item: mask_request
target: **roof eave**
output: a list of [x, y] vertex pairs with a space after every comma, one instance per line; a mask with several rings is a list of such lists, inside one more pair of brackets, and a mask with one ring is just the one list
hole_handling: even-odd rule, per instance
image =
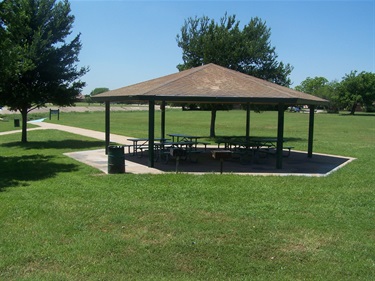
[[203, 103], [244, 103], [269, 104], [278, 104], [280, 103], [288, 105], [323, 105], [329, 102], [325, 100], [315, 100], [292, 98], [279, 98], [253, 97], [249, 98], [243, 97], [219, 97], [197, 96], [173, 96], [137, 95], [135, 96], [96, 96], [92, 97], [94, 101], [101, 102], [118, 102], [141, 101], [151, 101], [149, 100], [158, 101], [176, 102]]

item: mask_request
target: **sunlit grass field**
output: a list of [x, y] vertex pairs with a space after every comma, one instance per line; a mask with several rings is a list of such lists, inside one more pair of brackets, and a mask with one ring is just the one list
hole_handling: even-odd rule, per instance
[[[0, 280], [372, 280], [375, 275], [375, 174], [375, 115], [359, 114], [354, 116], [342, 115], [316, 114], [314, 142], [314, 151], [318, 152], [355, 157], [355, 161], [325, 178], [295, 177], [216, 175], [209, 174], [201, 176], [181, 174], [147, 175], [103, 175], [99, 171], [64, 156], [63, 152], [102, 148], [103, 142], [80, 136], [52, 130], [29, 131], [29, 144], [20, 144], [20, 133], [0, 136]], [[184, 133], [209, 136], [209, 112], [196, 112], [167, 110], [166, 133]], [[135, 137], [147, 136], [147, 112], [112, 112], [110, 132]], [[296, 149], [307, 150], [308, 114], [285, 113], [285, 136]], [[240, 111], [218, 112], [216, 135], [245, 135], [245, 111]], [[104, 131], [104, 112], [63, 114], [52, 122]], [[251, 113], [251, 136], [272, 136], [276, 134], [277, 116], [275, 112]], [[161, 133], [157, 123], [156, 135]], [[8, 128], [3, 130], [14, 129], [11, 123]]]

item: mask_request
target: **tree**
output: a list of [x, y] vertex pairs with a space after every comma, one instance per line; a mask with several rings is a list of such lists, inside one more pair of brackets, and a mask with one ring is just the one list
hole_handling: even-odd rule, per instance
[[95, 96], [95, 95], [109, 91], [109, 88], [103, 87], [101, 88], [95, 88], [92, 92], [91, 90], [90, 96]]
[[202, 110], [210, 111], [211, 113], [210, 132], [210, 137], [214, 137], [216, 136], [215, 127], [216, 121], [217, 111], [222, 110], [220, 111], [226, 110], [230, 110], [234, 107], [233, 106], [232, 104], [220, 104], [214, 103], [212, 104], [202, 104], [201, 107]]
[[296, 86], [295, 89], [299, 91], [315, 95], [317, 96], [321, 94], [322, 90], [323, 87], [327, 85], [329, 81], [326, 78], [322, 77], [316, 77], [314, 78], [308, 77], [303, 81], [302, 81], [300, 85]]
[[326, 78], [322, 77], [318, 77], [312, 78], [308, 77], [299, 85], [295, 87], [296, 90], [310, 94], [329, 100], [329, 104], [326, 106], [327, 112], [334, 113], [338, 113], [340, 107], [340, 103], [337, 90], [339, 84], [337, 81], [333, 81], [329, 82]]
[[250, 75], [260, 78], [285, 86], [290, 86], [291, 81], [288, 77], [293, 69], [289, 64], [285, 64], [277, 61], [277, 55], [274, 47], [272, 47], [270, 41], [271, 31], [262, 20], [256, 17], [251, 19], [249, 23], [241, 31], [239, 26], [240, 22], [236, 20], [235, 15], [228, 17], [227, 14], [217, 23], [205, 16], [201, 18], [188, 18], [181, 29], [181, 35], [177, 35], [177, 42], [183, 53], [182, 58], [184, 63], [177, 66], [180, 71], [210, 63], [214, 63]]
[[346, 74], [338, 87], [339, 95], [341, 102], [350, 109], [350, 114], [354, 115], [357, 106], [360, 105], [367, 107], [371, 107], [375, 100], [375, 73], [367, 72], [363, 71], [357, 75], [357, 71], [353, 71], [349, 74]]
[[81, 49], [80, 34], [76, 35], [70, 42], [66, 42], [67, 37], [71, 35], [74, 17], [71, 13], [69, 1], [41, 0], [5, 0], [1, 3], [0, 12], [0, 23], [1, 41], [7, 42], [0, 45], [0, 63], [7, 62], [6, 70], [0, 71], [0, 102], [14, 110], [19, 110], [22, 116], [22, 142], [27, 142], [27, 114], [34, 109], [42, 107], [48, 103], [52, 103], [59, 106], [72, 106], [85, 83], [78, 79], [88, 72], [88, 67], [77, 68], [78, 56]]
[[91, 92], [89, 95], [85, 95], [85, 102], [89, 103], [87, 104], [93, 103], [92, 97], [98, 94], [103, 93], [109, 91], [109, 88], [103, 87], [101, 88], [96, 88], [92, 91]]
[[[226, 15], [217, 23], [205, 16], [198, 18], [188, 18], [185, 22], [181, 29], [181, 34], [177, 35], [177, 41], [178, 45], [183, 51], [182, 57], [183, 63], [176, 66], [180, 71], [210, 63], [212, 63], [279, 84], [279, 85], [288, 86], [292, 83], [288, 77], [292, 70], [292, 66], [277, 61], [277, 55], [274, 47], [272, 47], [270, 41], [271, 31], [262, 20], [256, 17], [251, 19], [249, 23], [240, 29], [240, 22], [236, 20], [235, 15], [229, 16]], [[215, 122], [211, 122], [210, 136], [214, 138], [214, 128]], [[213, 111], [211, 116], [215, 120], [217, 107], [212, 106]]]
[[[7, 51], [10, 47], [10, 40], [4, 35], [6, 35], [6, 31], [5, 24], [2, 17], [0, 16], [0, 104], [3, 103], [2, 98], [2, 89], [4, 88], [4, 84], [6, 80], [6, 77], [10, 77], [11, 73], [16, 73], [17, 69], [16, 71], [17, 64], [13, 63], [17, 60], [17, 56], [18, 52], [14, 52], [12, 53]], [[4, 9], [4, 2], [0, 2], [0, 15]]]

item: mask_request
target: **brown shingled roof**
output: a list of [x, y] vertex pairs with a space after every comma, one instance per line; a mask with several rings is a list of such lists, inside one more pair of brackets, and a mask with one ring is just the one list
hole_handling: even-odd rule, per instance
[[317, 105], [326, 103], [327, 101], [318, 97], [307, 94], [232, 70], [213, 64], [208, 64], [202, 66], [147, 81], [110, 91], [97, 95], [93, 98], [98, 101], [120, 101], [143, 100], [168, 101], [194, 102], [245, 103], [243, 102], [270, 104], [276, 103]]

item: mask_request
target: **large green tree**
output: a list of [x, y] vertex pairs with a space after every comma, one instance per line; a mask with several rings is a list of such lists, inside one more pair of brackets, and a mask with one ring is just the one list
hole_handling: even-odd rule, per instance
[[[291, 82], [289, 76], [292, 70], [292, 66], [278, 61], [276, 52], [270, 41], [271, 31], [260, 18], [252, 18], [249, 23], [241, 29], [240, 24], [235, 15], [229, 16], [226, 13], [219, 23], [205, 16], [198, 18], [188, 18], [185, 22], [181, 29], [181, 34], [177, 34], [177, 42], [179, 47], [182, 48], [182, 55], [183, 63], [176, 66], [180, 71], [210, 63], [212, 63], [279, 84], [285, 86], [290, 86]], [[211, 105], [211, 121], [210, 136], [215, 137], [215, 126], [216, 112], [221, 106]]]
[[[0, 29], [1, 41], [6, 43], [0, 43], [0, 62], [4, 68], [0, 73], [0, 102], [13, 110], [19, 110], [22, 116], [22, 142], [27, 142], [27, 116], [30, 111], [36, 108], [42, 107], [49, 103], [61, 106], [74, 105], [77, 96], [85, 85], [80, 79], [89, 69], [77, 66], [79, 53], [81, 49], [80, 34], [72, 37], [72, 26], [75, 18], [71, 13], [69, 1], [41, 0], [3, 0], [0, 7]], [[71, 42], [67, 38], [72, 38]]]
[[327, 111], [333, 113], [338, 113], [341, 104], [340, 103], [337, 89], [338, 89], [339, 84], [337, 81], [333, 81], [329, 82], [325, 77], [313, 77], [315, 78], [308, 77], [299, 85], [295, 87], [296, 90], [310, 94], [329, 100], [328, 104], [326, 107]]
[[324, 77], [318, 77], [310, 78], [312, 77], [308, 77], [303, 81], [302, 81], [300, 85], [296, 86], [295, 89], [299, 91], [311, 94], [318, 96], [322, 94], [322, 89], [330, 82]]
[[366, 107], [372, 106], [375, 101], [375, 73], [367, 72], [364, 71], [358, 74], [357, 75], [357, 71], [353, 71], [349, 74], [346, 74], [340, 84], [338, 89], [339, 93], [339, 97], [341, 101], [344, 105], [350, 109], [350, 114], [354, 114], [357, 106], [360, 105]]
[[293, 68], [291, 65], [279, 62], [275, 47], [271, 46], [271, 29], [266, 26], [266, 23], [259, 18], [252, 18], [249, 23], [241, 29], [240, 24], [235, 15], [229, 16], [225, 15], [218, 23], [211, 19], [205, 16], [198, 18], [188, 18], [185, 22], [181, 29], [181, 34], [177, 35], [177, 41], [178, 45], [183, 51], [182, 57], [183, 63], [176, 66], [180, 71], [210, 63], [214, 63], [250, 75], [260, 78], [285, 86], [290, 86], [291, 82], [289, 76]]

